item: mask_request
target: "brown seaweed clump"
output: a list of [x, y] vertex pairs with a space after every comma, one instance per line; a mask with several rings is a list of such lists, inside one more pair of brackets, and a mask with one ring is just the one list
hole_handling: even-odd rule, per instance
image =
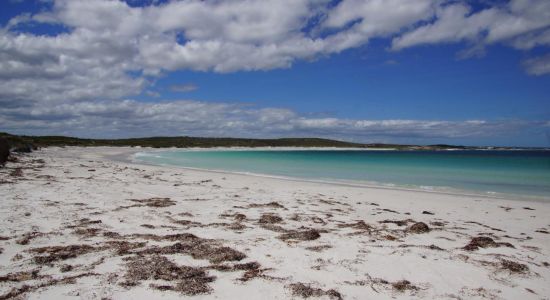
[[180, 266], [169, 260], [166, 257], [158, 255], [152, 255], [150, 256], [138, 256], [130, 258], [127, 267], [127, 272], [125, 276], [126, 281], [122, 285], [129, 286], [133, 286], [138, 285], [140, 281], [147, 280], [162, 280], [174, 283], [166, 285], [151, 285], [151, 287], [161, 290], [169, 290], [176, 291], [189, 296], [194, 295], [211, 293], [211, 289], [208, 283], [213, 282], [216, 277], [210, 276], [203, 269], [187, 266]]
[[0, 296], [0, 300], [15, 299], [20, 299], [21, 295], [30, 292], [35, 291], [39, 289], [56, 285], [65, 284], [72, 284], [76, 283], [76, 279], [84, 277], [93, 276], [99, 275], [95, 273], [83, 273], [81, 274], [55, 279], [48, 280], [45, 282], [34, 285], [23, 284], [22, 286], [13, 288], [7, 293]]
[[369, 231], [369, 230], [373, 229], [373, 227], [362, 220], [360, 220], [355, 223], [343, 224], [336, 225], [340, 228], [351, 228], [359, 230]]
[[33, 232], [25, 233], [20, 239], [16, 240], [16, 243], [20, 245], [25, 245], [29, 244], [30, 241], [34, 239], [45, 235], [44, 233], [38, 232], [34, 231], [36, 232]]
[[389, 223], [394, 224], [400, 227], [402, 226], [406, 226], [409, 222], [414, 222], [414, 220], [410, 219], [406, 219], [404, 220], [387, 220], [379, 221], [379, 223], [383, 224], [387, 224]]
[[508, 260], [502, 260], [501, 263], [501, 267], [502, 269], [510, 271], [512, 273], [526, 273], [529, 269], [527, 265]]
[[239, 261], [247, 257], [245, 254], [229, 247], [224, 246], [220, 247], [204, 244], [200, 244], [190, 249], [189, 253], [193, 258], [198, 259], [206, 259], [213, 263], [220, 263], [226, 261]]
[[430, 232], [430, 229], [427, 224], [426, 224], [422, 222], [417, 222], [409, 227], [406, 232], [418, 234], [426, 233]]
[[283, 220], [281, 217], [275, 214], [263, 214], [260, 218], [258, 222], [261, 224], [273, 224], [282, 222]]
[[239, 222], [243, 221], [247, 219], [246, 215], [239, 213], [235, 214], [234, 217], [235, 221]]
[[303, 298], [318, 297], [327, 296], [331, 299], [339, 299], [337, 300], [343, 299], [341, 294], [337, 291], [333, 289], [326, 290], [326, 291], [319, 288], [315, 288], [303, 283], [294, 283], [287, 286], [291, 291], [293, 296], [298, 296]]
[[284, 206], [277, 202], [268, 202], [270, 203], [260, 204], [255, 203], [247, 205], [249, 206], [247, 207], [251, 208], [259, 208], [263, 207], [276, 208], [285, 208]]
[[25, 271], [14, 273], [10, 273], [6, 275], [0, 276], [0, 282], [20, 282], [24, 281], [40, 279], [48, 276], [39, 275], [40, 270], [35, 270], [29, 271]]
[[23, 173], [22, 168], [18, 167], [16, 168], [15, 169], [11, 171], [9, 175], [13, 177], [22, 177], [23, 175]]
[[512, 244], [505, 242], [495, 242], [492, 238], [484, 236], [478, 236], [480, 237], [475, 237], [471, 239], [471, 240], [463, 249], [468, 251], [472, 251], [476, 250], [480, 248], [498, 247], [505, 246], [503, 247], [515, 248]]
[[239, 231], [249, 228], [247, 226], [242, 224], [243, 223], [237, 222], [236, 222], [226, 225], [227, 228], [232, 230]]
[[396, 291], [402, 292], [406, 290], [417, 290], [418, 288], [412, 284], [407, 280], [400, 280], [402, 281], [398, 281], [391, 284], [393, 289], [398, 290]]
[[143, 205], [143, 206], [154, 207], [159, 207], [159, 208], [171, 206], [176, 205], [176, 202], [172, 200], [169, 198], [165, 198], [153, 197], [155, 198], [143, 199], [131, 199], [131, 201], [139, 203]]
[[208, 268], [223, 272], [245, 271], [243, 275], [239, 278], [237, 280], [244, 282], [246, 282], [259, 277], [265, 277], [263, 272], [269, 269], [262, 269], [260, 264], [257, 262], [249, 262], [247, 263], [234, 264], [232, 265], [220, 264], [209, 266]]
[[330, 245], [318, 245], [314, 246], [307, 247], [304, 249], [311, 251], [317, 252], [321, 252], [328, 249], [332, 248], [332, 246]]
[[[204, 259], [216, 264], [227, 261], [239, 261], [247, 257], [245, 254], [229, 247], [217, 245], [208, 240], [200, 238], [190, 234], [188, 235], [183, 234], [181, 235], [165, 236], [161, 239], [176, 240], [180, 240], [177, 243], [167, 246], [162, 247], [154, 246], [145, 249], [138, 252], [140, 254], [185, 254], [189, 255], [195, 259]], [[155, 238], [160, 239], [160, 236]]]
[[46, 254], [44, 255], [39, 255], [34, 257], [34, 262], [38, 264], [47, 264], [58, 261], [77, 257], [81, 255], [96, 251], [103, 250], [102, 248], [98, 248], [88, 245], [83, 244], [83, 245], [56, 246], [44, 247], [38, 248], [34, 248], [27, 251], [37, 254]]
[[307, 229], [309, 230], [305, 230], [297, 231], [299, 230], [289, 231], [279, 236], [278, 238], [285, 241], [290, 240], [295, 240], [304, 241], [315, 240], [319, 238], [320, 238], [320, 233], [318, 230], [314, 229]]

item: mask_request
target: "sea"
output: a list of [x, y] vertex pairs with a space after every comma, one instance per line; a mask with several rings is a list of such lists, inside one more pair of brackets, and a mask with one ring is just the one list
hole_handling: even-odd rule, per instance
[[408, 189], [464, 194], [471, 194], [495, 197], [510, 197], [534, 199], [550, 201], [550, 151], [526, 150], [458, 150], [432, 151], [358, 150], [325, 149], [321, 150], [302, 149], [298, 150], [262, 149], [223, 149], [201, 150], [192, 149], [184, 150], [179, 149], [136, 153], [134, 159], [144, 163], [265, 176], [353, 185]]

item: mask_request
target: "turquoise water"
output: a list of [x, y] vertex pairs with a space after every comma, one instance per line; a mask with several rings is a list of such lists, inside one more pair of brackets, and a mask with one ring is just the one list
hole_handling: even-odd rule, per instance
[[170, 165], [222, 171], [241, 172], [318, 180], [386, 185], [410, 188], [452, 190], [466, 191], [487, 194], [508, 194], [550, 198], [550, 151], [373, 151], [341, 150], [215, 150], [193, 151], [180, 150], [143, 153], [137, 153], [136, 158], [147, 163]]

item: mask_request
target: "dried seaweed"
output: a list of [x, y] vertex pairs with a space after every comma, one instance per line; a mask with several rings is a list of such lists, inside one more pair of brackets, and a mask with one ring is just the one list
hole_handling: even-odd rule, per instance
[[263, 207], [278, 208], [285, 208], [284, 206], [277, 202], [268, 202], [270, 203], [260, 204], [255, 203], [247, 205], [249, 206], [247, 207], [251, 208], [259, 208]]
[[327, 296], [331, 299], [343, 299], [340, 293], [333, 289], [326, 290], [326, 291], [319, 288], [315, 288], [310, 285], [305, 284], [301, 283], [294, 283], [287, 286], [291, 291], [293, 296], [298, 296], [303, 298], [318, 297]]
[[140, 281], [147, 280], [162, 280], [176, 283], [173, 285], [150, 285], [154, 288], [161, 290], [170, 290], [179, 292], [185, 295], [193, 295], [210, 293], [211, 289], [208, 283], [213, 282], [216, 278], [208, 275], [204, 269], [187, 266], [180, 266], [169, 260], [166, 257], [158, 255], [152, 255], [150, 256], [137, 256], [129, 259], [127, 265], [127, 271], [125, 275], [126, 282], [122, 285], [131, 286], [136, 286]]
[[430, 232], [430, 229], [427, 224], [426, 224], [422, 222], [417, 222], [409, 227], [406, 232], [419, 234], [423, 233], [427, 233]]
[[403, 280], [392, 283], [391, 284], [392, 288], [397, 291], [402, 292], [406, 290], [416, 290], [419, 288], [412, 284], [407, 280]]
[[55, 246], [43, 247], [30, 249], [27, 251], [36, 254], [47, 254], [43, 255], [34, 256], [34, 262], [38, 264], [47, 264], [61, 260], [67, 260], [65, 259], [75, 258], [81, 255], [97, 251], [105, 250], [101, 247], [96, 247], [89, 245], [82, 244], [84, 245]]
[[283, 220], [281, 217], [275, 214], [262, 214], [258, 222], [261, 224], [273, 224], [282, 222]]
[[510, 271], [512, 273], [525, 273], [529, 271], [529, 269], [527, 265], [508, 260], [501, 260], [501, 264], [500, 265], [502, 269]]
[[278, 237], [279, 239], [287, 241], [288, 240], [297, 240], [304, 241], [315, 240], [319, 238], [320, 238], [320, 233], [318, 230], [314, 229], [310, 229], [306, 230], [291, 230], [286, 233], [283, 234]]
[[463, 247], [463, 249], [468, 251], [472, 251], [476, 250], [480, 248], [499, 247], [504, 246], [504, 247], [515, 248], [512, 244], [505, 242], [495, 242], [492, 238], [483, 236], [478, 236], [480, 237], [475, 237], [471, 239], [471, 241], [467, 245]]
[[159, 208], [171, 206], [176, 205], [176, 202], [172, 200], [169, 198], [165, 198], [153, 197], [155, 198], [141, 199], [130, 199], [130, 202], [131, 201], [142, 204], [143, 206], [154, 207], [159, 207]]

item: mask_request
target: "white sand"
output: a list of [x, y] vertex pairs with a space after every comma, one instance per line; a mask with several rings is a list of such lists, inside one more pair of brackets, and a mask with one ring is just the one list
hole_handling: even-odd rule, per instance
[[[49, 148], [32, 153], [0, 170], [0, 298], [26, 285], [32, 287], [20, 297], [31, 299], [174, 299], [183, 297], [179, 291], [163, 291], [150, 287], [151, 283], [174, 286], [178, 281], [142, 280], [132, 287], [120, 285], [127, 281], [128, 258], [137, 257], [136, 253], [155, 246], [169, 246], [176, 242], [131, 234], [151, 234], [157, 237], [179, 233], [192, 233], [217, 245], [230, 247], [247, 255], [240, 261], [225, 261], [224, 265], [257, 261], [261, 266], [258, 277], [245, 281], [239, 280], [245, 271], [224, 272], [206, 268], [207, 275], [217, 277], [208, 284], [211, 293], [192, 296], [196, 299], [293, 299], [291, 284], [302, 283], [327, 291], [334, 288], [344, 299], [408, 299], [412, 298], [443, 299], [550, 299], [550, 203], [508, 200], [412, 191], [352, 187], [132, 164], [114, 160], [113, 157], [128, 157], [135, 148], [96, 148]], [[79, 245], [84, 244], [104, 248], [44, 263], [35, 262], [34, 256], [47, 256], [48, 252], [40, 254], [29, 250], [37, 247]], [[302, 241], [278, 239], [284, 233], [273, 230], [305, 230], [310, 228], [320, 230], [320, 239]], [[214, 265], [206, 259], [194, 258], [186, 252], [164, 255], [180, 266], [205, 267]], [[511, 243], [514, 247], [490, 247], [469, 251], [462, 248], [475, 236], [488, 236], [498, 243]], [[144, 246], [120, 254], [106, 246], [105, 241], [146, 242]], [[417, 234], [406, 230], [415, 223], [410, 221], [404, 226], [379, 221], [408, 219], [429, 224], [430, 232]], [[165, 196], [176, 203], [165, 207], [151, 207], [129, 199], [146, 199]], [[267, 230], [258, 221], [263, 213], [274, 213], [284, 220]], [[505, 259], [523, 265], [517, 273], [502, 267]], [[401, 291], [391, 284], [406, 279], [411, 283]], [[81, 274], [86, 275], [72, 281], [54, 280]], [[248, 206], [276, 202], [284, 207]], [[239, 223], [233, 219], [236, 212], [247, 216]], [[23, 175], [19, 177], [9, 174], [21, 166]], [[60, 272], [62, 265], [72, 265], [72, 271]], [[370, 226], [349, 227], [362, 220]], [[33, 232], [33, 236], [21, 245], [21, 238]], [[316, 251], [305, 248], [326, 245]], [[84, 218], [99, 222], [85, 224]], [[36, 270], [36, 274], [17, 273]], [[245, 225], [240, 230], [235, 224]]]

